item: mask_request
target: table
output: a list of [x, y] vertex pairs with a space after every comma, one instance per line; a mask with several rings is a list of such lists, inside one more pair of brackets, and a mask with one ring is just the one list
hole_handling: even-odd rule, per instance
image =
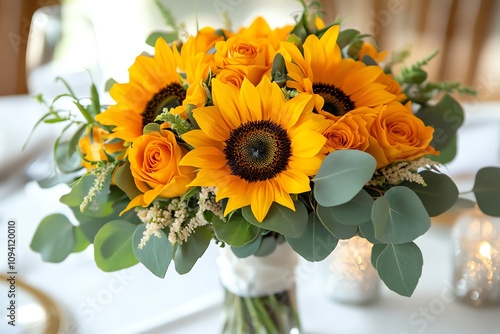
[[[64, 185], [43, 191], [35, 182], [15, 182], [19, 173], [0, 182], [0, 245], [0, 271], [5, 272], [5, 241], [6, 220], [15, 218], [18, 225], [18, 277], [47, 293], [60, 307], [63, 321], [60, 333], [142, 333], [147, 334], [170, 333], [178, 334], [197, 333], [218, 333], [221, 322], [222, 291], [218, 281], [216, 264], [217, 248], [212, 244], [190, 273], [180, 276], [171, 267], [163, 280], [152, 275], [141, 265], [113, 273], [103, 273], [93, 262], [92, 246], [81, 253], [71, 255], [61, 264], [42, 263], [39, 255], [29, 249], [30, 240], [40, 219], [48, 214], [59, 212], [68, 213], [68, 209], [58, 203], [58, 197], [68, 191]], [[311, 263], [300, 261], [297, 271], [298, 303], [304, 332], [308, 334], [392, 333], [397, 334], [432, 333], [494, 333], [500, 326], [500, 307], [478, 309], [453, 301], [450, 289], [451, 265], [450, 225], [435, 223], [428, 233], [416, 240], [423, 253], [424, 267], [418, 287], [411, 298], [402, 297], [383, 287], [378, 302], [364, 306], [350, 306], [333, 302], [325, 296], [322, 281], [326, 263]], [[478, 141], [488, 140], [489, 145], [480, 145], [484, 150], [460, 151], [456, 161], [448, 166], [452, 175], [464, 180], [460, 185], [465, 189], [470, 186], [470, 179], [463, 177], [481, 165], [500, 165], [500, 119], [494, 113], [499, 104], [482, 104], [482, 111], [470, 116], [459, 140], [461, 148]], [[34, 116], [41, 114], [35, 102], [26, 96], [0, 98], [0, 134], [9, 131], [8, 147], [18, 147], [24, 140], [24, 132]], [[21, 123], [13, 120], [26, 108], [31, 110]], [[0, 333], [10, 333], [5, 325], [2, 318]], [[0, 291], [2, 298], [0, 308], [4, 309], [4, 291]], [[0, 160], [5, 161], [5, 155], [0, 154]], [[469, 152], [476, 158], [471, 162]], [[45, 134], [47, 141], [52, 134]]]

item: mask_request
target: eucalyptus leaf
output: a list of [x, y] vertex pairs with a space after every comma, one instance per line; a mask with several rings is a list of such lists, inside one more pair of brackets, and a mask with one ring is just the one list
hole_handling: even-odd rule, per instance
[[94, 245], [94, 258], [97, 265], [100, 269], [106, 272], [110, 272], [130, 267], [138, 263], [138, 261], [134, 254], [132, 243], [132, 238], [136, 228], [136, 226], [126, 221], [120, 220], [113, 220], [102, 227], [95, 236]]
[[377, 263], [378, 258], [382, 252], [386, 249], [387, 245], [388, 244], [374, 244], [372, 248], [371, 257], [371, 262], [374, 268], [376, 269]]
[[414, 182], [407, 181], [402, 183], [401, 186], [405, 186], [413, 190], [421, 200], [429, 215], [429, 216], [434, 217], [444, 213], [452, 207], [458, 199], [459, 191], [457, 187], [450, 177], [444, 174], [437, 173], [430, 171], [422, 171], [420, 174], [423, 178], [426, 184], [425, 186]]
[[185, 274], [189, 272], [197, 261], [204, 253], [209, 245], [212, 238], [212, 234], [210, 230], [207, 226], [202, 226], [197, 228], [196, 228], [194, 232], [188, 237], [187, 241], [177, 246], [174, 256], [175, 267], [176, 271], [180, 274]]
[[75, 245], [72, 251], [74, 253], [80, 252], [86, 249], [90, 244], [89, 240], [86, 237], [83, 232], [81, 228], [81, 226], [74, 226]]
[[476, 175], [474, 185], [472, 190], [474, 193], [479, 207], [482, 212], [488, 215], [495, 216], [500, 216], [500, 168], [496, 167], [486, 167], [479, 170]]
[[277, 232], [286, 236], [295, 237], [301, 236], [307, 224], [308, 216], [307, 210], [304, 204], [299, 201], [295, 201], [295, 212], [289, 209], [276, 203], [272, 204], [264, 220], [260, 222], [255, 218], [251, 210], [250, 206], [244, 207], [242, 210], [243, 217], [250, 223], [260, 228]]
[[273, 61], [271, 72], [272, 80], [277, 83], [280, 87], [284, 87], [286, 85], [287, 77], [287, 71], [284, 57], [280, 53], [276, 53], [276, 54]]
[[40, 253], [43, 261], [57, 263], [62, 261], [72, 252], [75, 247], [76, 242], [75, 237], [74, 227], [68, 219], [67, 217], [62, 214], [53, 214], [44, 218], [37, 227], [29, 247], [34, 251]]
[[352, 237], [357, 233], [358, 227], [354, 225], [347, 225], [343, 224], [334, 217], [333, 213], [334, 207], [323, 207], [318, 205], [316, 212], [319, 219], [328, 231], [336, 237], [340, 239], [348, 239]]
[[239, 258], [245, 258], [251, 255], [255, 254], [260, 247], [262, 240], [263, 239], [261, 234], [259, 234], [254, 240], [248, 243], [241, 247], [235, 247], [231, 246], [231, 248], [234, 254]]
[[332, 214], [336, 220], [343, 224], [348, 225], [357, 225], [365, 222], [370, 220], [372, 208], [374, 201], [371, 195], [370, 195], [363, 189], [361, 189], [358, 194], [349, 201], [343, 204], [336, 206], [332, 207]]
[[431, 145], [437, 150], [445, 149], [453, 140], [458, 129], [462, 126], [464, 119], [464, 111], [460, 104], [449, 94], [445, 94], [435, 106], [427, 106], [420, 108], [416, 114], [425, 124], [434, 128], [433, 140], [432, 140]]
[[382, 196], [375, 201], [372, 212], [372, 220], [374, 224], [375, 234], [375, 238], [384, 243], [403, 244], [414, 240], [425, 233], [431, 226], [430, 218], [424, 206], [419, 198], [411, 189], [401, 186], [397, 186], [390, 189]]
[[264, 257], [269, 255], [275, 250], [277, 245], [277, 241], [275, 237], [271, 236], [271, 237], [262, 238], [262, 240], [259, 247], [255, 253], [253, 255], [257, 257]]
[[331, 153], [325, 158], [318, 172], [314, 178], [314, 196], [319, 205], [328, 207], [343, 204], [349, 201], [358, 194], [363, 187], [372, 177], [376, 167], [376, 161], [370, 154], [356, 150], [339, 150]]
[[[390, 244], [386, 245], [383, 251], [381, 251], [376, 260], [376, 268], [380, 277], [389, 289], [403, 296], [410, 297], [414, 291], [417, 285], [422, 272], [423, 261], [422, 254], [417, 245], [412, 242], [403, 244]], [[382, 246], [376, 246], [377, 248]]]
[[127, 205], [129, 201], [121, 200], [111, 201], [112, 211], [109, 215], [101, 217], [94, 217], [85, 215], [81, 213], [79, 207], [70, 207], [75, 217], [79, 221], [80, 225], [79, 226], [87, 240], [92, 243], [94, 242], [95, 236], [102, 227], [110, 221], [115, 220], [124, 220], [135, 225], [141, 223], [135, 211], [131, 210], [127, 212], [120, 216], [121, 211], [123, 211]]
[[225, 242], [225, 243], [235, 247], [240, 247], [254, 240], [259, 235], [260, 229], [258, 226], [248, 223], [246, 220], [240, 213], [236, 212], [231, 217], [229, 221], [225, 222], [216, 216], [213, 216], [211, 220], [212, 226], [218, 239]]
[[312, 262], [315, 261], [322, 261], [334, 250], [338, 243], [338, 239], [328, 231], [313, 212], [310, 212], [307, 226], [303, 234], [298, 238], [293, 238], [285, 235], [285, 240], [289, 243], [293, 250], [303, 257], [305, 259]]
[[174, 252], [174, 247], [170, 242], [167, 235], [162, 231], [158, 231], [161, 237], [154, 235], [153, 234], [142, 248], [138, 247], [143, 237], [146, 230], [146, 224], [142, 224], [137, 226], [133, 236], [133, 250], [136, 257], [139, 261], [157, 277], [164, 278], [170, 263], [173, 258]]
[[146, 39], [145, 43], [153, 47], [154, 47], [156, 43], [158, 38], [160, 38], [164, 39], [167, 43], [171, 43], [176, 41], [177, 39], [178, 41], [178, 33], [176, 32], [171, 32], [155, 31], [150, 34]]
[[[103, 217], [112, 213], [112, 203], [107, 201], [110, 193], [111, 176], [108, 175], [100, 191], [96, 191], [94, 195], [82, 212], [86, 215], [94, 217]], [[97, 176], [90, 174], [86, 174], [74, 184], [69, 193], [64, 195], [60, 198], [60, 202], [71, 207], [80, 207], [85, 196], [87, 196], [90, 190], [93, 186]]]

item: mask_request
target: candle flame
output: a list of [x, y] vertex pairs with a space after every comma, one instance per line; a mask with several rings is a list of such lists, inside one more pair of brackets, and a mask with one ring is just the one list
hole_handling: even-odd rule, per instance
[[482, 241], [479, 248], [479, 252], [481, 255], [489, 260], [491, 260], [491, 246], [489, 242], [485, 241]]

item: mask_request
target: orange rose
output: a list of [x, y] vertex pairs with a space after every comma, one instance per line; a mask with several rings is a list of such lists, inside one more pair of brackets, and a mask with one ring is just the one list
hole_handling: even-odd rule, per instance
[[90, 139], [90, 134], [88, 130], [85, 136], [80, 139], [78, 144], [79, 148], [85, 158], [82, 161], [82, 166], [89, 170], [94, 168], [96, 166], [92, 162], [104, 161], [108, 160], [106, 153], [111, 154], [125, 150], [122, 142], [106, 143], [109, 135], [109, 132], [97, 126], [93, 126], [92, 137]]
[[413, 114], [410, 103], [405, 106], [400, 103], [392, 102], [387, 105], [381, 106], [377, 115], [370, 128], [370, 134], [374, 139], [367, 151], [375, 157], [377, 161], [377, 169], [394, 162], [404, 160], [413, 160], [428, 154], [438, 155], [439, 153], [429, 144], [433, 138], [434, 128], [427, 126], [420, 119]]
[[218, 41], [215, 46], [216, 50], [214, 57], [214, 61], [216, 65], [214, 72], [218, 74], [224, 69], [236, 71], [246, 77], [256, 86], [265, 74], [270, 71], [275, 53], [268, 39], [263, 38], [254, 40], [237, 35], [228, 39], [227, 41]]
[[352, 149], [364, 151], [368, 148], [370, 135], [368, 129], [368, 123], [363, 116], [349, 113], [332, 122], [332, 124], [322, 133], [327, 139], [325, 146], [329, 153], [336, 150], [347, 149]]
[[224, 69], [217, 75], [217, 79], [226, 84], [231, 84], [238, 88], [240, 88], [244, 78], [246, 77], [239, 72], [226, 69]]
[[156, 197], [169, 198], [181, 196], [188, 190], [187, 186], [196, 176], [194, 169], [191, 167], [179, 166], [179, 162], [187, 152], [186, 148], [179, 146], [173, 133], [167, 130], [161, 130], [161, 132], [154, 131], [143, 135], [134, 140], [128, 154], [131, 172], [136, 186], [143, 194], [136, 197], [130, 202], [126, 210], [139, 205], [144, 207], [149, 205]]

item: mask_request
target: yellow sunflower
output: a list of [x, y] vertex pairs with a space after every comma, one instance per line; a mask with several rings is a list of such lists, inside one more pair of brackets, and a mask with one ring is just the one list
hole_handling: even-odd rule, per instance
[[111, 88], [110, 93], [116, 104], [111, 106], [104, 112], [96, 116], [96, 120], [101, 124], [114, 127], [110, 138], [119, 138], [127, 142], [131, 142], [136, 138], [142, 135], [144, 125], [152, 122], [165, 106], [174, 107], [182, 103], [186, 95], [185, 89], [182, 87], [172, 49], [163, 39], [159, 38], [156, 43], [154, 57], [140, 55], [129, 69], [129, 82], [124, 84], [117, 83]]
[[228, 198], [225, 215], [234, 210], [250, 205], [253, 213], [257, 220], [263, 222], [272, 203], [276, 202], [291, 209], [296, 210], [290, 195], [310, 191], [310, 181], [309, 177], [316, 174], [324, 157], [321, 151], [326, 141], [323, 135], [323, 117], [313, 113], [314, 104], [311, 95], [301, 94], [287, 101], [278, 85], [264, 77], [256, 87], [246, 78], [239, 89], [231, 84], [224, 84], [217, 79], [213, 80], [213, 106], [194, 109], [193, 115], [201, 129], [188, 132], [181, 137], [194, 148], [181, 160], [180, 164], [199, 168], [197, 176], [189, 186], [217, 186], [217, 200]]
[[363, 63], [349, 58], [342, 58], [341, 51], [336, 42], [339, 32], [339, 26], [335, 25], [326, 31], [320, 39], [314, 35], [308, 36], [303, 46], [303, 55], [294, 44], [285, 42], [281, 43], [281, 48], [279, 52], [283, 54], [287, 64], [288, 75], [291, 79], [286, 83], [290, 88], [294, 88], [301, 92], [306, 92], [315, 95], [315, 109], [329, 118], [333, 116], [341, 116], [356, 108], [363, 107], [373, 107], [393, 101], [397, 97], [386, 90], [386, 85], [376, 81], [383, 69], [378, 66], [367, 66]]

